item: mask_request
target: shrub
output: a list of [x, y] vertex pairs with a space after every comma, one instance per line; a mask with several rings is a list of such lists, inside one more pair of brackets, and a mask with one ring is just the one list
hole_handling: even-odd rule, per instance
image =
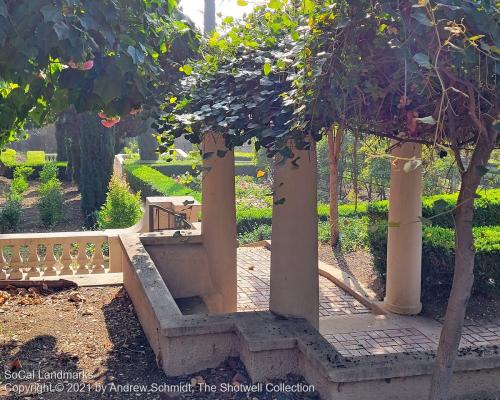
[[63, 205], [64, 201], [61, 184], [58, 179], [52, 179], [47, 182], [40, 185], [39, 192], [39, 199], [38, 206], [42, 223], [48, 228], [52, 228], [63, 219]]
[[22, 196], [18, 193], [11, 191], [8, 197], [6, 202], [0, 210], [0, 230], [4, 232], [16, 230], [19, 224], [21, 217], [21, 206]]
[[[366, 247], [368, 243], [368, 225], [369, 221], [367, 217], [363, 215], [354, 216], [343, 216], [339, 218], [340, 244], [343, 251], [350, 252]], [[320, 221], [318, 228], [318, 238], [323, 243], [328, 243], [330, 240], [330, 226], [329, 221]]]
[[27, 151], [26, 154], [26, 164], [29, 165], [33, 165], [42, 164], [46, 162], [45, 156], [45, 152], [43, 151]]
[[[448, 228], [429, 226], [424, 226], [423, 231], [422, 256], [422, 298], [424, 302], [439, 296], [447, 297], [451, 288], [453, 275], [454, 255], [454, 231]], [[500, 226], [485, 226], [473, 228], [475, 248], [476, 248], [473, 293], [500, 297], [500, 269], [497, 262], [500, 258]], [[380, 277], [385, 278], [386, 271], [387, 223], [379, 222], [369, 228], [369, 246], [374, 259], [374, 267], [376, 272]]]
[[137, 192], [141, 192], [143, 197], [156, 196], [178, 196], [189, 195], [193, 196], [196, 200], [201, 201], [201, 193], [194, 191], [179, 183], [174, 179], [148, 166], [137, 164], [131, 164], [125, 166], [128, 181], [132, 189]]
[[140, 192], [133, 194], [130, 191], [129, 185], [117, 175], [113, 174], [109, 184], [109, 188], [106, 201], [98, 213], [97, 221], [100, 229], [113, 229], [126, 228], [132, 226], [138, 222], [142, 216]]
[[[453, 212], [446, 212], [454, 209], [456, 205], [458, 193], [452, 194], [424, 197], [422, 201], [422, 217], [432, 220], [433, 225], [438, 226], [452, 228], [454, 227]], [[478, 192], [479, 198], [475, 199], [474, 206], [474, 215], [473, 226], [483, 226], [488, 225], [495, 221], [500, 221], [500, 189], [491, 189], [489, 190], [481, 190]], [[369, 204], [367, 210], [369, 215], [372, 220], [387, 220], [388, 210], [388, 201], [378, 201]]]
[[265, 240], [271, 239], [271, 231], [272, 229], [270, 225], [262, 225], [253, 230], [254, 231], [244, 233], [238, 236], [238, 240], [241, 245], [260, 241]]
[[[272, 206], [263, 208], [261, 207], [237, 207], [237, 212], [236, 216], [237, 222], [237, 229], [239, 233], [251, 232], [261, 225], [271, 225], [272, 221]], [[344, 217], [361, 216], [366, 215], [367, 203], [359, 203], [356, 211], [354, 204], [343, 204], [339, 206], [339, 216]], [[318, 204], [318, 221], [329, 221], [329, 204]]]
[[39, 174], [39, 178], [41, 183], [43, 184], [49, 182], [50, 180], [57, 179], [58, 175], [58, 167], [56, 163], [48, 163], [43, 166], [43, 167]]
[[13, 179], [11, 183], [11, 192], [21, 194], [27, 191], [29, 188], [28, 178], [34, 171], [31, 167], [21, 166], [16, 168], [15, 169], [13, 175]]
[[15, 165], [16, 163], [16, 151], [12, 149], [6, 149], [0, 152], [0, 162], [6, 166], [11, 167]]

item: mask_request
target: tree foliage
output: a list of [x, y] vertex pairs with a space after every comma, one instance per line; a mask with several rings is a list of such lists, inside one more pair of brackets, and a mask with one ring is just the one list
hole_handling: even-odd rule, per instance
[[18, 137], [28, 122], [38, 124], [43, 122], [51, 111], [61, 111], [73, 104], [78, 112], [101, 112], [110, 117], [127, 115], [148, 107], [147, 100], [158, 98], [154, 94], [161, 86], [171, 57], [169, 51], [178, 36], [191, 32], [189, 25], [179, 19], [180, 15], [175, 12], [176, 0], [127, 0], [119, 2], [115, 0], [0, 0], [0, 146]]
[[270, 1], [266, 7], [261, 7], [241, 25], [228, 21], [225, 35], [215, 33], [207, 42], [203, 60], [193, 66], [190, 76], [165, 105], [167, 111], [159, 125], [159, 130], [177, 136], [184, 134], [192, 141], [199, 142], [199, 136], [209, 130], [221, 132], [230, 146], [239, 145], [253, 137], [273, 154], [278, 151], [287, 155], [286, 139], [294, 138], [299, 146], [304, 133], [318, 138], [323, 130], [334, 124], [341, 124], [353, 131], [387, 137], [401, 141], [411, 141], [443, 146], [445, 151], [456, 151], [474, 143], [482, 129], [498, 129], [496, 122], [498, 111], [497, 59], [500, 53], [499, 11], [488, 1], [466, 2], [450, 0], [439, 2], [382, 1], [378, 2], [360, 0], [348, 2], [303, 2], [299, 5]]

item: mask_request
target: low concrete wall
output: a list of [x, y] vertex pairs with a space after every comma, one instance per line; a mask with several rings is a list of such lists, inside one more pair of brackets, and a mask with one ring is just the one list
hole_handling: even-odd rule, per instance
[[[394, 355], [368, 356], [349, 358], [343, 357], [304, 319], [285, 319], [266, 312], [235, 313], [219, 315], [182, 315], [171, 293], [137, 235], [130, 234], [119, 236], [128, 261], [124, 263], [124, 285], [131, 298], [146, 335], [166, 374], [175, 376], [193, 373], [206, 368], [215, 367], [229, 356], [239, 356], [244, 363], [251, 378], [255, 382], [284, 377], [289, 373], [300, 374], [318, 390], [323, 399], [335, 400], [384, 399], [420, 400], [427, 397], [434, 357], [431, 353], [420, 352]], [[458, 358], [453, 379], [450, 398], [460, 400], [475, 398], [495, 398], [500, 396], [500, 357], [497, 349], [484, 349], [481, 357], [466, 355]]]

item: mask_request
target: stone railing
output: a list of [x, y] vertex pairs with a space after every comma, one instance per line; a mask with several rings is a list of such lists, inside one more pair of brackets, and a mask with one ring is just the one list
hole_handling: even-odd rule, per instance
[[90, 232], [67, 232], [0, 235], [0, 279], [18, 280], [41, 277], [109, 273], [122, 271], [122, 251], [117, 233], [112, 231]]

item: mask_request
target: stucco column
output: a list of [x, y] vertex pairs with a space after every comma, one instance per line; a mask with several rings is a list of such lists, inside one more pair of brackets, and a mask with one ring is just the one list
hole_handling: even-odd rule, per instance
[[392, 155], [396, 157], [392, 163], [391, 170], [388, 226], [386, 293], [384, 301], [384, 306], [388, 311], [400, 314], [418, 314], [422, 307], [420, 299], [421, 293], [422, 225], [420, 218], [422, 214], [422, 166], [407, 168], [407, 173], [404, 167], [408, 160], [414, 157], [419, 160], [421, 156], [421, 145], [412, 143], [405, 143], [394, 148]]
[[285, 164], [276, 166], [272, 226], [271, 279], [270, 290], [270, 310], [281, 315], [306, 318], [317, 329], [319, 325], [319, 291], [317, 197], [316, 149], [314, 144], [311, 150], [293, 150], [295, 158], [300, 157], [293, 166], [292, 160], [287, 160]]
[[[237, 308], [237, 243], [235, 193], [235, 175], [234, 152], [226, 148], [222, 136], [215, 134], [205, 134], [202, 145], [203, 154], [214, 153], [203, 161], [204, 168], [202, 186], [202, 230], [203, 244], [206, 249], [213, 286], [220, 296], [220, 299], [211, 299], [211, 307], [218, 312], [235, 312]], [[217, 156], [218, 151], [226, 152], [224, 157]]]

